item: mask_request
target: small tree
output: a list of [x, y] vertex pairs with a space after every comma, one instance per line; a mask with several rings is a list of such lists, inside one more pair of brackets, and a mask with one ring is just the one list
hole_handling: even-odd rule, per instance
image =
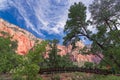
[[50, 40], [49, 44], [51, 48], [51, 49], [48, 55], [49, 55], [49, 58], [45, 59], [45, 61], [48, 67], [54, 67], [52, 68], [59, 67], [69, 67], [73, 66], [73, 64], [71, 60], [70, 59], [69, 55], [68, 54], [63, 56], [61, 56], [57, 54], [59, 52], [59, 48], [58, 50], [57, 47], [58, 40], [55, 39], [51, 41]]
[[0, 39], [0, 73], [9, 73], [11, 69], [15, 68], [17, 65], [16, 60], [16, 56], [15, 58], [16, 54], [15, 51], [17, 46], [17, 42], [15, 41], [11, 41], [11, 38], [9, 34], [5, 32], [1, 32], [1, 34], [4, 36], [2, 37], [1, 35]]
[[[16, 68], [12, 70], [12, 74], [13, 72], [14, 74], [13, 78], [15, 79], [17, 78], [20, 79], [18, 78], [23, 77], [24, 79], [28, 80], [36, 80], [40, 79], [38, 76], [39, 71], [41, 66], [40, 67], [40, 63], [43, 61], [43, 57], [42, 56], [46, 49], [45, 50], [47, 43], [46, 41], [42, 41], [41, 43], [36, 45], [34, 48], [34, 50], [31, 50], [27, 55], [23, 56], [20, 57], [19, 55], [19, 60], [20, 62]], [[24, 77], [25, 75], [25, 78], [24, 78]]]

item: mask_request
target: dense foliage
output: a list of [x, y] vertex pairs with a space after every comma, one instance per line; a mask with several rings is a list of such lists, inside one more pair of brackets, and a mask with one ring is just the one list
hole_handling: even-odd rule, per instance
[[46, 48], [47, 43], [46, 41], [42, 41], [42, 42], [33, 47], [33, 49], [31, 49], [27, 55], [22, 56], [17, 54], [15, 51], [17, 47], [17, 42], [12, 40], [12, 36], [11, 38], [10, 35], [4, 32], [2, 32], [0, 33], [4, 35], [1, 37], [0, 38], [0, 74], [11, 74], [11, 75], [13, 78], [13, 80], [24, 80], [22, 79], [27, 80], [36, 80], [40, 79], [38, 75], [38, 73], [40, 69], [40, 62], [42, 62], [43, 58], [42, 56], [45, 51], [45, 46]]
[[44, 64], [46, 64], [46, 66], [50, 68], [63, 67], [69, 67], [73, 66], [73, 64], [71, 60], [70, 59], [69, 55], [68, 54], [63, 56], [59, 55], [58, 52], [60, 51], [57, 47], [58, 40], [54, 39], [55, 40], [49, 41], [49, 45], [51, 49], [51, 51], [50, 49], [48, 56], [49, 54], [49, 58], [48, 58], [44, 60]]
[[17, 66], [17, 64], [15, 60], [16, 60], [15, 56], [15, 52], [17, 45], [16, 41], [12, 41], [10, 40], [11, 38], [7, 33], [3, 32], [0, 33], [4, 35], [4, 37], [0, 37], [0, 73], [7, 73], [8, 72], [13, 68]]
[[[91, 14], [91, 18], [90, 19], [86, 19], [86, 8], [84, 4], [80, 2], [78, 3], [76, 3], [70, 7], [68, 17], [68, 19], [65, 26], [64, 30], [66, 34], [66, 36], [64, 38], [64, 45], [66, 45], [70, 44], [70, 43], [74, 45], [76, 41], [80, 40], [83, 36], [86, 39], [90, 40], [92, 42], [91, 47], [91, 52], [95, 54], [101, 58], [102, 57], [97, 54], [100, 53], [104, 55], [104, 57], [101, 62], [105, 63], [104, 64], [104, 66], [108, 65], [114, 68], [118, 71], [120, 71], [120, 29], [120, 9], [120, 0], [94, 0], [92, 4], [89, 6], [89, 10]], [[94, 28], [96, 30], [92, 31], [90, 30], [90, 27]]]
[[41, 66], [40, 67], [40, 62], [44, 61], [43, 60], [43, 57], [42, 56], [45, 51], [45, 48], [47, 44], [48, 43], [44, 41], [42, 42], [41, 43], [36, 45], [33, 49], [33, 50], [30, 51], [27, 55], [23, 56], [20, 57], [19, 55], [19, 58], [20, 64], [15, 68], [12, 70], [12, 73], [15, 75], [12, 77], [17, 78], [24, 77], [25, 75], [25, 79], [28, 80], [39, 80], [40, 78], [40, 76], [38, 76], [39, 71]]

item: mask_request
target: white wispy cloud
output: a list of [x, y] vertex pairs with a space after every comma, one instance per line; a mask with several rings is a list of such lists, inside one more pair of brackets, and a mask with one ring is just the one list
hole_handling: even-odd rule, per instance
[[[25, 3], [20, 0], [17, 0], [17, 2], [15, 1], [9, 1], [9, 3], [10, 5], [15, 7], [18, 11], [19, 13], [23, 18], [25, 22], [27, 28], [29, 28], [35, 32], [39, 35], [43, 37], [45, 36], [38, 30], [38, 28], [36, 28], [36, 27], [32, 22], [32, 21], [29, 16], [31, 16], [32, 12], [28, 12], [26, 8], [27, 8], [27, 7], [24, 6], [23, 7], [24, 4]], [[30, 6], [32, 5], [27, 3], [27, 2], [26, 0], [26, 4], [28, 4], [28, 5], [28, 8], [29, 8], [33, 9], [30, 7], [29, 6]], [[16, 15], [17, 15], [17, 14], [16, 13]]]
[[8, 8], [9, 8], [9, 6], [7, 0], [0, 0], [0, 10], [4, 10]]
[[[54, 2], [52, 3], [46, 0], [43, 4], [43, 2], [40, 2], [37, 6], [36, 4], [37, 8], [36, 10], [35, 8], [35, 13], [39, 21], [42, 22], [43, 26], [40, 27], [40, 29], [41, 29], [48, 32], [50, 34], [58, 34], [62, 33], [66, 19], [67, 19], [66, 13], [67, 11], [66, 6], [67, 8], [67, 4], [65, 3], [61, 0], [52, 1]], [[60, 5], [64, 4], [63, 5], [63, 6]], [[41, 6], [44, 5], [46, 6]]]
[[[63, 32], [64, 26], [66, 22], [68, 13], [68, 10], [73, 3], [74, 5], [74, 2], [79, 2], [79, 1], [83, 2], [87, 7], [93, 0], [43, 0], [45, 1], [41, 0], [0, 0], [0, 10], [6, 9], [10, 7], [8, 6], [11, 6], [17, 9], [17, 10], [21, 16], [18, 17], [22, 17], [23, 20], [24, 18], [25, 23], [27, 28], [30, 29], [38, 34], [38, 35], [43, 36], [45, 35], [40, 31], [42, 30], [48, 33], [49, 34], [57, 34], [63, 36]], [[90, 15], [88, 11], [87, 10], [88, 17], [87, 17], [88, 19]]]

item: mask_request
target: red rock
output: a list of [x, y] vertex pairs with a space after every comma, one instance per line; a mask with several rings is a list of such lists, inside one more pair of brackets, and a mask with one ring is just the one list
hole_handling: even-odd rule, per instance
[[[16, 52], [21, 55], [23, 55], [27, 54], [30, 49], [34, 46], [35, 40], [32, 39], [35, 38], [33, 35], [26, 31], [22, 29], [21, 29], [18, 27], [14, 25], [10, 24], [7, 22], [1, 19], [0, 20], [0, 31], [2, 31], [6, 32], [10, 34], [10, 36], [13, 36], [13, 40], [17, 40], [18, 44], [17, 51]], [[0, 36], [2, 36], [1, 33]]]

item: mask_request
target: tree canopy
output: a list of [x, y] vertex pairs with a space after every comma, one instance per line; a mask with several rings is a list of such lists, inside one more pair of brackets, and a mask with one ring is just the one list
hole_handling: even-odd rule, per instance
[[15, 55], [14, 57], [15, 53], [15, 52], [17, 45], [16, 41], [11, 41], [11, 37], [9, 36], [10, 35], [5, 32], [0, 32], [0, 34], [1, 34], [5, 37], [0, 37], [0, 73], [6, 73], [10, 71], [10, 70], [16, 66], [16, 62], [14, 61], [15, 59]]
[[48, 42], [51, 49], [48, 54], [49, 56], [46, 60], [45, 58], [44, 64], [46, 64], [46, 67], [52, 68], [65, 67], [70, 67], [74, 66], [72, 60], [71, 62], [70, 57], [67, 53], [67, 55], [64, 55], [62, 56], [57, 53], [60, 51], [57, 47], [59, 41], [57, 39], [53, 39], [55, 40], [52, 40]]
[[[91, 52], [97, 55], [99, 53], [103, 54], [105, 56], [102, 59], [104, 63], [116, 68], [120, 70], [120, 4], [119, 6], [120, 2], [119, 0], [94, 0], [92, 4], [89, 6], [89, 10], [91, 14], [91, 18], [88, 20], [86, 18], [86, 9], [87, 9], [84, 4], [80, 2], [78, 3], [76, 3], [70, 7], [68, 17], [68, 19], [65, 26], [64, 31], [66, 34], [64, 38], [64, 45], [72, 44], [74, 45], [76, 41], [78, 41], [82, 38], [80, 37], [84, 37], [91, 41], [92, 41], [91, 48]], [[97, 30], [94, 32], [92, 32], [89, 28], [89, 27], [93, 27]], [[100, 57], [99, 54], [98, 56]]]

